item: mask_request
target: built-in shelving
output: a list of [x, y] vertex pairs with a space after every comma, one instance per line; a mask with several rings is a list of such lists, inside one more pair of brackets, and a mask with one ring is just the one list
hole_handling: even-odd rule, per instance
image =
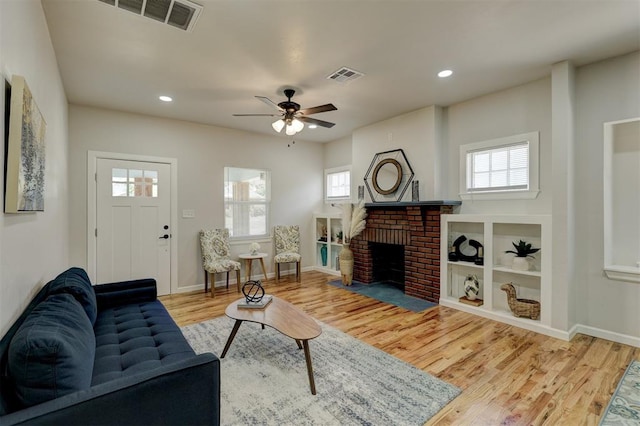
[[[315, 257], [314, 266], [316, 270], [335, 275], [340, 275], [339, 268], [338, 255], [342, 247], [342, 242], [337, 238], [338, 233], [342, 231], [342, 221], [339, 214], [334, 214], [318, 213], [313, 215], [313, 231], [312, 240], [314, 245], [312, 251]], [[326, 261], [323, 261], [323, 250], [326, 250]]]
[[[551, 229], [551, 217], [547, 215], [484, 215], [449, 214], [441, 216], [441, 279], [440, 304], [555, 337], [566, 338], [565, 333], [552, 328], [551, 307], [551, 264], [552, 260]], [[510, 282], [516, 287], [517, 297], [541, 301], [541, 314], [539, 320], [514, 317], [508, 306], [506, 293], [500, 289], [501, 285]], [[474, 239], [483, 245], [484, 265], [477, 265], [472, 262], [450, 261], [448, 256], [452, 243], [461, 235], [465, 235], [468, 239]], [[513, 249], [512, 243], [521, 239], [530, 242], [533, 246], [541, 249], [530, 262], [530, 269], [526, 271], [514, 270], [511, 266], [514, 255], [505, 252]], [[475, 275], [479, 282], [480, 290], [478, 297], [483, 300], [482, 305], [476, 306], [461, 302], [460, 298], [464, 296], [464, 282], [468, 275]]]

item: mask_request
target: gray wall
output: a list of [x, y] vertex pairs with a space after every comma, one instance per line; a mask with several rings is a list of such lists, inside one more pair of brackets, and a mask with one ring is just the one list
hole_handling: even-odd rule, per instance
[[[45, 196], [45, 212], [22, 214], [0, 214], [0, 335], [4, 334], [31, 298], [40, 287], [68, 267], [68, 194], [67, 161], [68, 151], [67, 102], [41, 4], [36, 1], [0, 1], [0, 66], [3, 78], [10, 81], [13, 74], [24, 76], [35, 100], [47, 124], [45, 140], [46, 149]], [[0, 105], [4, 105], [4, 90], [0, 90]], [[4, 120], [0, 120], [0, 134], [4, 134]], [[0, 187], [4, 187], [3, 174], [0, 174]], [[4, 165], [4, 157], [0, 163]], [[3, 149], [0, 156], [4, 156]]]
[[[287, 140], [240, 131], [108, 110], [72, 105], [70, 109], [70, 178], [71, 182], [70, 219], [73, 224], [70, 235], [70, 255], [73, 262], [81, 266], [87, 266], [87, 151], [92, 150], [176, 158], [178, 163], [178, 233], [173, 242], [178, 244], [178, 291], [184, 291], [203, 286], [204, 280], [197, 234], [201, 228], [224, 227], [223, 194], [223, 167], [228, 166], [270, 169], [272, 182], [271, 224], [297, 224], [301, 226], [303, 267], [311, 265], [313, 259], [310, 248], [312, 214], [321, 207], [323, 174], [323, 152], [321, 144], [298, 141], [289, 148]], [[269, 253], [266, 263], [268, 273], [272, 270], [272, 240], [260, 240], [261, 250]], [[232, 244], [232, 255], [248, 251], [248, 241], [238, 245]], [[192, 219], [182, 219], [182, 209], [195, 209], [196, 217]]]
[[576, 190], [577, 210], [583, 213], [577, 217], [577, 245], [581, 250], [578, 262], [578, 296], [583, 303], [578, 303], [579, 321], [593, 328], [613, 331], [626, 335], [640, 337], [640, 284], [609, 280], [603, 274], [604, 261], [603, 176], [603, 123], [640, 116], [640, 53], [631, 54], [585, 66], [577, 69], [576, 78], [577, 108], [576, 139], [580, 148], [576, 153]]
[[[640, 285], [610, 280], [604, 276], [603, 199], [603, 123], [640, 116], [640, 54], [635, 52], [575, 69], [569, 63], [557, 63], [549, 77], [456, 104], [442, 109], [441, 115], [427, 108], [368, 126], [354, 132], [352, 146], [355, 181], [362, 180], [364, 167], [368, 165], [376, 152], [403, 147], [417, 175], [426, 183], [438, 173], [428, 154], [437, 153], [437, 162], [448, 165], [440, 170], [446, 176], [440, 183], [434, 178], [433, 194], [443, 194], [440, 198], [459, 199], [459, 147], [464, 144], [534, 131], [540, 132], [540, 195], [532, 200], [488, 201], [465, 201], [457, 212], [485, 214], [552, 214], [556, 223], [567, 229], [554, 229], [554, 254], [554, 270], [552, 283], [554, 326], [568, 331], [573, 330], [640, 345]], [[324, 158], [333, 158], [336, 147], [328, 143]], [[557, 182], [553, 177], [564, 176], [562, 182]], [[423, 191], [421, 186], [421, 200], [430, 190]]]

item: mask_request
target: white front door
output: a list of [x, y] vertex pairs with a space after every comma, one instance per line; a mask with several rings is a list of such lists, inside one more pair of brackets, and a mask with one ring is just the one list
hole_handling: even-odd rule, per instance
[[171, 204], [171, 164], [98, 158], [96, 166], [96, 180], [97, 184], [96, 199], [96, 283], [104, 283], [143, 278], [156, 278], [158, 295], [171, 294], [171, 222], [170, 218]]

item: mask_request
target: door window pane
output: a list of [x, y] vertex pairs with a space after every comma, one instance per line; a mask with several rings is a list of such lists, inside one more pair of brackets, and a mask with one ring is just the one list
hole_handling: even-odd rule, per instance
[[112, 197], [158, 197], [158, 172], [154, 170], [126, 169], [112, 168]]

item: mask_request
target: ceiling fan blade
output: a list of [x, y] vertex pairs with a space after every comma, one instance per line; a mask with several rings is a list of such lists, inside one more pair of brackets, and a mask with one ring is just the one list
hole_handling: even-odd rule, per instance
[[315, 124], [322, 127], [329, 128], [333, 127], [336, 123], [333, 123], [308, 117], [304, 116], [300, 116], [296, 118], [306, 123], [311, 124]]
[[268, 98], [266, 97], [258, 96], [254, 96], [258, 99], [268, 105], [278, 110], [278, 111], [282, 111], [282, 108], [281, 108], [275, 103]]
[[314, 114], [325, 112], [337, 110], [337, 108], [332, 104], [326, 104], [324, 105], [302, 109], [298, 112], [305, 115], [309, 115]]
[[231, 114], [234, 116], [266, 116], [275, 117], [279, 117], [282, 115], [278, 114]]

